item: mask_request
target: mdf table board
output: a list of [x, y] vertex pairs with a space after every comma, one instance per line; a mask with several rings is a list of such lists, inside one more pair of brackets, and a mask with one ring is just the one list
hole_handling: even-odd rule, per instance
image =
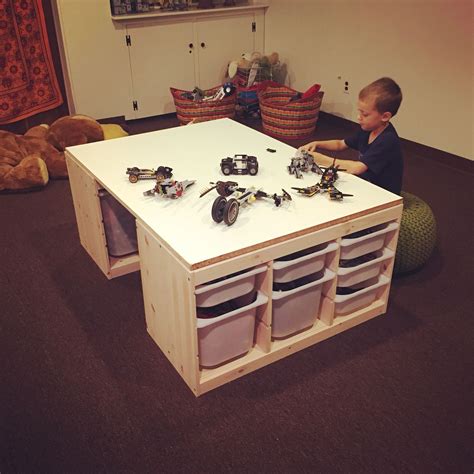
[[[311, 198], [293, 194], [290, 187], [314, 185], [320, 178], [311, 172], [299, 180], [287, 172], [287, 165], [295, 152], [294, 148], [229, 119], [224, 119], [68, 148], [66, 154], [81, 242], [108, 278], [141, 268], [148, 331], [195, 394], [200, 394], [386, 311], [393, 259], [382, 270], [388, 282], [377, 294], [376, 300], [367, 307], [345, 316], [335, 315], [334, 304], [337, 278], [325, 283], [319, 317], [311, 329], [283, 340], [273, 340], [271, 336], [272, 316], [272, 267], [274, 259], [326, 242], [339, 242], [343, 236], [375, 225], [400, 221], [402, 206], [401, 198], [349, 174], [341, 173], [337, 185], [339, 190], [355, 195], [340, 202], [330, 201], [326, 195], [317, 195]], [[268, 297], [268, 302], [257, 309], [255, 342], [248, 354], [214, 369], [200, 369], [196, 319], [195, 287], [258, 265], [266, 265], [266, 270], [256, 278], [256, 288]], [[136, 217], [138, 235], [139, 255], [116, 261], [108, 259], [97, 194], [100, 188], [106, 189]], [[199, 199], [200, 192], [212, 182], [229, 179], [238, 182], [240, 187], [254, 186], [270, 194], [281, 193], [282, 188], [291, 192], [293, 200], [277, 208], [271, 199], [261, 199], [242, 207], [235, 225], [216, 224], [211, 217], [211, 206], [217, 194], [213, 191]], [[128, 182], [126, 167], [155, 168], [161, 165], [173, 167], [173, 178], [197, 180], [180, 199], [172, 200], [157, 196], [144, 196], [143, 192], [153, 187], [153, 181]], [[223, 176], [220, 170], [220, 159], [242, 153], [257, 156], [259, 163], [258, 176]], [[328, 255], [327, 267], [335, 272], [339, 261], [339, 249]], [[399, 231], [388, 232], [384, 246], [395, 250]], [[276, 153], [268, 153], [267, 148], [274, 148]]]

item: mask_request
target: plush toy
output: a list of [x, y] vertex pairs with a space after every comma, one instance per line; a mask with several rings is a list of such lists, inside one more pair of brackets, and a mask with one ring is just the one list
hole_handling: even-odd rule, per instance
[[51, 126], [45, 125], [36, 126], [26, 132], [23, 136], [0, 130], [0, 191], [9, 190], [21, 190], [45, 186], [50, 178], [62, 178], [67, 177], [67, 171], [64, 154], [64, 149], [68, 146], [72, 146], [97, 141], [104, 140], [104, 133], [100, 124], [92, 118], [80, 115], [63, 117], [55, 121]]
[[263, 55], [259, 52], [244, 52], [238, 60], [234, 60], [229, 63], [228, 70], [228, 78], [233, 79], [240, 69], [246, 80], [244, 86], [250, 87], [255, 83], [267, 80], [272, 79], [272, 70], [279, 65], [279, 57], [278, 53], [274, 52], [267, 56]]

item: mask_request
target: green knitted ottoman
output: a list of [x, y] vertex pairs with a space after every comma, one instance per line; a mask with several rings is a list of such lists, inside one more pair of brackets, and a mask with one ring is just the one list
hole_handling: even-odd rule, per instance
[[403, 201], [404, 207], [401, 222], [393, 273], [396, 275], [413, 271], [418, 269], [425, 264], [431, 255], [436, 243], [436, 221], [433, 213], [428, 204], [418, 197], [412, 194], [406, 192], [402, 192]]

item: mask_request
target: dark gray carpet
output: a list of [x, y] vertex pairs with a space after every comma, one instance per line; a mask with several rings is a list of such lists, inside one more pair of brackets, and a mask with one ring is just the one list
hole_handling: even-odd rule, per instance
[[[394, 280], [387, 314], [255, 372], [196, 399], [146, 333], [139, 273], [108, 281], [80, 246], [68, 181], [54, 181], [38, 193], [0, 195], [1, 248], [0, 289], [0, 427], [0, 473], [20, 472], [131, 472], [176, 473], [227, 472], [444, 473], [473, 473], [473, 244], [472, 233], [473, 175], [412, 153], [406, 156], [405, 190], [417, 194], [431, 205], [439, 225], [438, 245], [430, 262], [418, 272]], [[352, 125], [322, 116], [315, 138], [343, 137]], [[130, 123], [130, 131], [137, 132], [176, 125], [174, 117]]]

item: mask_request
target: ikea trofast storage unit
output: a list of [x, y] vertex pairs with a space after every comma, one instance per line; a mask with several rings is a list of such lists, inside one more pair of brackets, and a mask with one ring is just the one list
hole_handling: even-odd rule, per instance
[[[296, 186], [312, 185], [317, 176], [309, 173], [298, 181], [287, 173], [287, 165], [296, 149], [228, 119], [224, 119], [69, 148], [66, 152], [71, 187], [81, 243], [109, 279], [140, 268], [148, 332], [194, 393], [198, 395], [386, 312], [402, 207], [401, 198], [351, 175], [340, 173], [338, 188], [355, 196], [336, 203], [323, 194], [309, 198], [294, 194], [292, 200], [277, 208], [271, 199], [259, 199], [241, 208], [237, 222], [230, 227], [212, 221], [211, 208], [217, 193], [211, 192], [199, 199], [200, 191], [212, 182], [227, 179], [220, 173], [220, 159], [242, 152], [259, 158], [258, 176], [240, 176], [236, 179], [241, 187], [255, 186], [270, 194]], [[99, 195], [103, 188], [132, 214], [136, 221], [138, 253], [120, 258], [109, 256]], [[160, 165], [171, 166], [176, 180], [193, 179], [198, 183], [177, 200], [142, 194], [153, 186], [146, 181], [130, 184], [125, 173], [127, 167], [151, 168]], [[268, 153], [267, 148], [274, 148], [277, 153]]]

